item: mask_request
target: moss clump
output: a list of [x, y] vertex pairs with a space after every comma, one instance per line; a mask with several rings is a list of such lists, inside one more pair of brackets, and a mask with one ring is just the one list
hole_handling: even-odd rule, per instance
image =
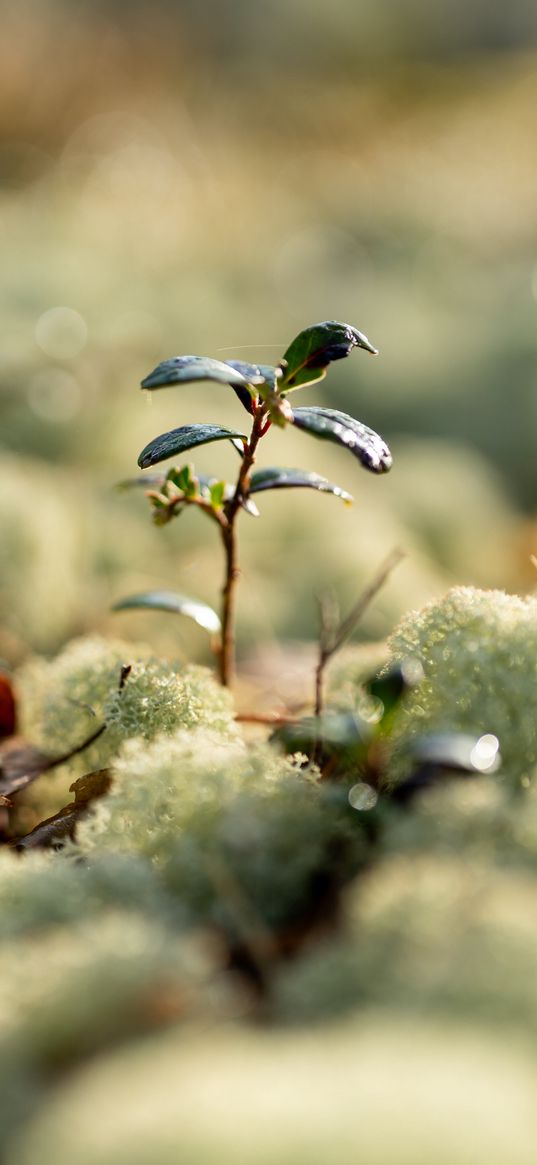
[[98, 862], [81, 863], [74, 848], [65, 856], [46, 851], [28, 851], [23, 858], [4, 847], [0, 852], [0, 932], [5, 942], [27, 935], [40, 935], [52, 927], [76, 926], [81, 919], [90, 919], [104, 910], [143, 912], [152, 917], [158, 916], [168, 922], [173, 908], [166, 900], [158, 875], [148, 862], [134, 855], [104, 855]]
[[215, 923], [236, 934], [258, 926], [275, 930], [302, 920], [307, 911], [318, 908], [324, 896], [367, 861], [370, 845], [365, 826], [348, 807], [345, 790], [326, 787], [302, 773], [298, 764], [263, 745], [249, 746], [200, 730], [157, 740], [147, 747], [135, 742], [127, 744], [113, 769], [113, 790], [78, 831], [79, 846], [88, 854], [114, 852], [146, 855], [156, 866], [166, 885], [176, 894], [191, 923]]
[[529, 789], [513, 792], [509, 787], [494, 778], [484, 776], [473, 780], [448, 781], [415, 800], [411, 812], [398, 813], [384, 837], [384, 848], [392, 853], [445, 856], [464, 855], [466, 861], [489, 862], [501, 868], [516, 868], [537, 874], [537, 784], [532, 784]]
[[472, 863], [453, 855], [413, 854], [384, 860], [366, 881], [350, 890], [346, 908], [346, 935], [338, 942], [319, 948], [282, 973], [279, 994], [281, 1013], [293, 1021], [316, 1020], [364, 1006], [419, 1012], [482, 1023], [496, 1030], [498, 1023], [535, 1031], [537, 1022], [537, 939], [534, 923], [535, 878], [526, 870], [500, 870], [486, 861]]
[[442, 599], [406, 616], [390, 640], [391, 658], [397, 662], [409, 656], [416, 656], [424, 667], [424, 680], [409, 696], [400, 715], [394, 738], [395, 747], [391, 770], [392, 779], [397, 780], [408, 771], [410, 747], [417, 737], [433, 732], [456, 731], [478, 734], [492, 733], [499, 738], [503, 759], [502, 772], [512, 784], [527, 783], [537, 763], [537, 599], [512, 596], [499, 591], [483, 591], [461, 586], [452, 590]]
[[21, 1135], [7, 1159], [7, 1165], [33, 1165], [49, 1158], [57, 1165], [176, 1165], [324, 1165], [331, 1160], [343, 1165], [469, 1165], [530, 1165], [534, 1161], [537, 1126], [534, 1098], [537, 1071], [529, 1049], [488, 1033], [416, 1018], [410, 1023], [393, 1013], [389, 1016], [367, 1015], [316, 1031], [228, 1030], [188, 1037], [184, 1030], [125, 1049], [85, 1067], [58, 1089], [31, 1124], [21, 1128]]
[[[24, 732], [37, 744], [51, 753], [64, 751], [80, 742], [105, 720], [108, 725], [106, 733], [92, 746], [68, 765], [70, 776], [108, 765], [125, 740], [134, 737], [149, 740], [163, 733], [171, 733], [180, 728], [191, 728], [210, 725], [213, 732], [226, 734], [232, 729], [232, 706], [229, 694], [216, 683], [207, 668], [153, 658], [149, 647], [92, 637], [72, 641], [53, 661], [37, 659], [21, 668], [16, 678], [21, 698]], [[124, 664], [133, 665], [123, 691], [118, 690], [120, 671]]]
[[160, 921], [138, 914], [107, 910], [94, 917], [13, 940], [0, 954], [0, 1047], [3, 1057], [13, 1054], [18, 1061], [46, 1069], [79, 1060], [92, 1051], [145, 1029], [152, 1029], [158, 1019], [159, 999], [165, 992], [169, 1006], [169, 1018], [180, 1018], [192, 1010], [187, 988], [207, 975], [200, 952], [194, 957], [194, 945], [170, 934]]

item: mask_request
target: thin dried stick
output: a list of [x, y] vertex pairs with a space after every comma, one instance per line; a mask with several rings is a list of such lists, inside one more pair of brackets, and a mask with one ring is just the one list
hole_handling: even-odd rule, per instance
[[322, 713], [324, 704], [324, 683], [326, 667], [332, 658], [340, 649], [355, 629], [370, 604], [385, 584], [389, 576], [405, 555], [401, 549], [395, 548], [384, 561], [371, 581], [364, 589], [348, 615], [340, 621], [333, 597], [324, 595], [319, 601], [320, 609], [320, 625], [318, 661], [315, 672], [315, 716], [319, 717]]

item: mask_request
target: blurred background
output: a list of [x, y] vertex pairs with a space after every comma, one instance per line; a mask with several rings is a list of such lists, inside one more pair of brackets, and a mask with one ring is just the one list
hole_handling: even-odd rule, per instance
[[[407, 555], [362, 624], [363, 637], [383, 637], [402, 613], [457, 583], [533, 590], [536, 574], [529, 557], [537, 547], [537, 132], [537, 10], [532, 0], [335, 0], [225, 0], [106, 0], [8, 0], [2, 4], [0, 55], [1, 408], [0, 525], [1, 657], [14, 664], [34, 650], [53, 652], [70, 636], [91, 629], [150, 640], [159, 649], [207, 660], [204, 633], [166, 615], [109, 615], [110, 604], [125, 593], [170, 586], [217, 603], [220, 571], [213, 532], [193, 513], [163, 529], [153, 528], [143, 493], [119, 494], [113, 484], [136, 472], [136, 457], [147, 440], [173, 426], [205, 419], [241, 427], [246, 415], [230, 389], [208, 385], [165, 391], [150, 399], [138, 390], [139, 380], [160, 360], [185, 351], [277, 363], [291, 338], [310, 323], [335, 317], [364, 330], [382, 353], [376, 361], [361, 353], [333, 366], [324, 384], [303, 394], [301, 403], [325, 403], [350, 412], [381, 432], [391, 444], [395, 468], [386, 478], [372, 478], [342, 451], [296, 432], [270, 434], [261, 463], [300, 466], [324, 473], [355, 495], [353, 509], [312, 492], [263, 495], [260, 521], [243, 516], [241, 650], [316, 638], [316, 593], [332, 585], [344, 604], [351, 601], [385, 555], [397, 544]], [[225, 476], [237, 469], [235, 451], [220, 444], [197, 451], [198, 470]]]

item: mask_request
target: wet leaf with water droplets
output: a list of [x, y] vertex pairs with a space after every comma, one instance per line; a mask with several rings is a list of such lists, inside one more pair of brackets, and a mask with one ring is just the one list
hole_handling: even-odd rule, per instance
[[286, 351], [282, 362], [283, 376], [281, 383], [282, 390], [287, 391], [313, 383], [324, 377], [327, 367], [331, 362], [347, 357], [354, 348], [358, 347], [376, 355], [377, 351], [365, 335], [349, 324], [333, 321], [326, 321], [307, 328], [296, 337]]
[[291, 468], [268, 468], [254, 472], [250, 482], [250, 494], [257, 493], [262, 491], [286, 488], [309, 488], [322, 492], [330, 493], [348, 503], [352, 502], [352, 495], [337, 485], [332, 483], [317, 473]]
[[151, 466], [199, 445], [205, 444], [220, 440], [241, 438], [245, 439], [244, 435], [234, 430], [230, 430], [218, 425], [208, 424], [194, 424], [184, 426], [160, 435], [151, 441], [142, 451], [138, 459], [138, 465], [142, 468], [147, 468]]
[[378, 434], [363, 423], [340, 411], [317, 406], [294, 408], [293, 417], [295, 426], [320, 439], [329, 440], [346, 448], [359, 460], [363, 467], [374, 473], [385, 473], [391, 468], [392, 458], [388, 446]]

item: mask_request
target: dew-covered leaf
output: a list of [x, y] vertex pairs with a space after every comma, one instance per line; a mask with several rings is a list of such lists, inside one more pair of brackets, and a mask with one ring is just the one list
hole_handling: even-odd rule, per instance
[[391, 468], [392, 458], [388, 447], [384, 441], [377, 433], [361, 422], [340, 411], [317, 406], [297, 408], [293, 410], [294, 425], [318, 438], [331, 441], [349, 449], [365, 468], [375, 473], [387, 472]]
[[126, 597], [113, 605], [112, 610], [116, 612], [135, 609], [158, 610], [185, 616], [193, 620], [200, 626], [212, 634], [218, 633], [221, 628], [220, 619], [214, 610], [206, 604], [184, 595], [168, 591], [153, 591]]
[[228, 384], [234, 387], [244, 387], [249, 383], [239, 369], [230, 363], [220, 361], [209, 357], [192, 355], [183, 355], [163, 361], [141, 382], [141, 388], [150, 390], [179, 384], [205, 380]]
[[322, 492], [326, 492], [338, 497], [348, 503], [352, 502], [352, 496], [346, 491], [337, 485], [332, 483], [317, 473], [305, 471], [300, 469], [284, 468], [266, 468], [253, 473], [250, 483], [250, 494], [268, 490], [287, 488], [310, 488]]
[[211, 443], [218, 440], [244, 438], [244, 435], [234, 430], [230, 430], [218, 425], [208, 424], [195, 424], [184, 426], [160, 435], [151, 441], [142, 451], [138, 459], [138, 465], [142, 468], [147, 468], [177, 454], [181, 454], [187, 450], [203, 444]]
[[295, 338], [286, 351], [282, 360], [283, 376], [280, 386], [282, 390], [287, 391], [317, 381], [323, 377], [329, 364], [334, 361], [347, 357], [354, 348], [359, 347], [376, 356], [378, 350], [372, 345], [366, 336], [351, 325], [334, 321], [327, 321], [306, 328]]
[[278, 370], [272, 366], [254, 364], [239, 360], [222, 361], [205, 356], [185, 355], [163, 361], [142, 381], [141, 388], [150, 390], [203, 380], [229, 384], [234, 390], [247, 412], [253, 415], [255, 402], [257, 395], [256, 388], [267, 383], [273, 387]]
[[256, 387], [266, 383], [273, 387], [280, 370], [276, 366], [268, 365], [254, 364], [238, 360], [231, 360], [226, 362], [229, 366], [243, 376], [244, 381], [252, 386]]

